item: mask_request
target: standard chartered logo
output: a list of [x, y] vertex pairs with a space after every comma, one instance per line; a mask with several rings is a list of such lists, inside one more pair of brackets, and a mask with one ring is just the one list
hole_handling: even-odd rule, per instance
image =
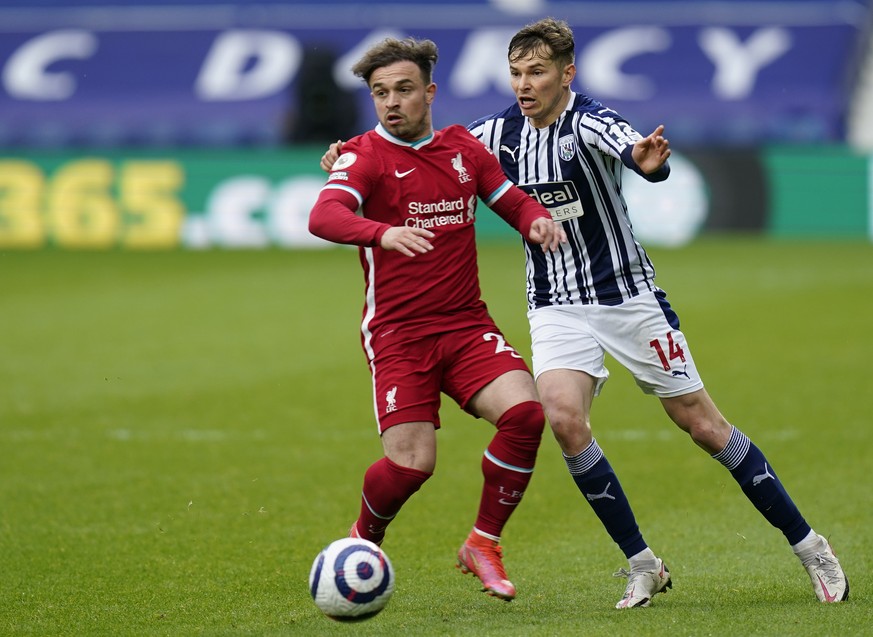
[[442, 200], [438, 202], [430, 202], [426, 203], [420, 202], [410, 202], [408, 208], [409, 213], [413, 215], [422, 214], [429, 214], [453, 211], [459, 211], [464, 209], [464, 201], [462, 196], [455, 200]]
[[[438, 202], [409, 202], [408, 211], [411, 216], [405, 220], [405, 226], [429, 229], [436, 227], [451, 225], [460, 225], [466, 223], [471, 223], [475, 221], [476, 196], [472, 195], [465, 203], [463, 196], [453, 200], [442, 200]], [[419, 215], [432, 215], [423, 218]], [[438, 214], [447, 212], [455, 214]]]

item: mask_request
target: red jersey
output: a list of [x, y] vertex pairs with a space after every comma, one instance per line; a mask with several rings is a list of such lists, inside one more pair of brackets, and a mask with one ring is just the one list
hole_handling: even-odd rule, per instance
[[[526, 238], [534, 218], [550, 218], [548, 211], [508, 181], [491, 152], [462, 126], [452, 125], [413, 143], [394, 138], [379, 124], [376, 129], [347, 141], [310, 215], [310, 231], [331, 241], [358, 245], [365, 278], [366, 296], [362, 327], [365, 349], [372, 360], [372, 344], [386, 331], [407, 330], [422, 336], [467, 326], [488, 315], [480, 296], [474, 224], [479, 197]], [[434, 233], [433, 250], [412, 257], [378, 247], [382, 235], [388, 227], [405, 225], [425, 228]]]

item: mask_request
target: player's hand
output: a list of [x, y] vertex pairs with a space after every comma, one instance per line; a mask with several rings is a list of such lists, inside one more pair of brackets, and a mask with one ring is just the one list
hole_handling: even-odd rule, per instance
[[421, 228], [401, 226], [395, 226], [390, 228], [382, 235], [380, 244], [383, 249], [388, 250], [395, 250], [407, 256], [412, 257], [433, 250], [433, 246], [429, 240], [436, 236], [431, 231]]
[[320, 162], [320, 166], [324, 172], [329, 172], [340, 155], [343, 144], [342, 140], [337, 140], [337, 142], [331, 143], [327, 151], [323, 155]]
[[531, 225], [529, 236], [530, 241], [541, 245], [543, 252], [549, 251], [556, 252], [560, 243], [567, 243], [567, 236], [562, 226], [551, 219], [543, 218], [537, 218]]
[[667, 160], [671, 153], [669, 146], [669, 142], [663, 135], [664, 129], [664, 125], [659, 125], [649, 136], [635, 143], [632, 152], [633, 158], [641, 170], [646, 174], [650, 174], [659, 170]]

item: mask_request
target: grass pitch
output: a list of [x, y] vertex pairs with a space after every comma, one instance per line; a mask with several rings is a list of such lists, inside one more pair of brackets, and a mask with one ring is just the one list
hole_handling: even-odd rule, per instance
[[[305, 252], [0, 253], [0, 634], [7, 635], [645, 635], [873, 635], [870, 459], [873, 400], [873, 246], [866, 243], [783, 242], [732, 237], [702, 239], [686, 249], [650, 251], [708, 388], [725, 415], [761, 446], [810, 524], [830, 538], [851, 579], [851, 598], [845, 605], [821, 606], [782, 536], [758, 515], [725, 470], [693, 445], [617, 364], [591, 416], [595, 433], [621, 478], [647, 541], [672, 569], [675, 588], [647, 609], [620, 613], [612, 608], [624, 585], [610, 574], [625, 562], [571, 482], [556, 445], [547, 432], [529, 492], [504, 534], [505, 560], [520, 597], [508, 604], [478, 593], [477, 581], [454, 570], [454, 553], [473, 522], [480, 486], [479, 460], [491, 430], [445, 402], [437, 473], [392, 523], [385, 545], [396, 569], [397, 591], [383, 614], [360, 625], [339, 625], [321, 616], [307, 595], [310, 562], [324, 544], [345, 534], [357, 511], [363, 470], [381, 454], [372, 414], [369, 378], [358, 336], [363, 281], [354, 250]], [[484, 297], [511, 343], [528, 353], [521, 247], [489, 245], [480, 250]]]

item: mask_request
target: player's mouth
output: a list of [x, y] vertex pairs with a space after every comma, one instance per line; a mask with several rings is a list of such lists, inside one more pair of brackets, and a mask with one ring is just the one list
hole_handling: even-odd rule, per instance
[[524, 111], [534, 108], [536, 101], [533, 97], [527, 96], [519, 96], [517, 99], [520, 108]]
[[386, 123], [394, 126], [402, 124], [406, 120], [403, 116], [398, 113], [389, 113], [386, 117]]

